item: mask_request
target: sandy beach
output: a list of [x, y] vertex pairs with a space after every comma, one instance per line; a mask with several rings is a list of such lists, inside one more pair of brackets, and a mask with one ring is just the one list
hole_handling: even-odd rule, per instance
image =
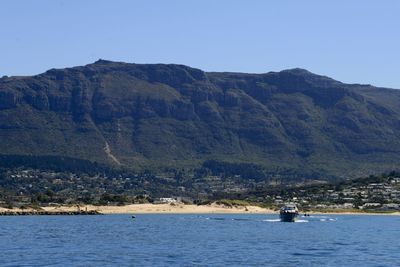
[[[71, 205], [69, 206], [65, 205], [41, 207], [42, 210], [48, 212], [72, 212], [80, 210], [83, 211], [90, 211], [94, 210], [104, 214], [153, 214], [151, 213], [160, 214], [190, 214], [225, 213], [230, 213], [235, 214], [239, 213], [258, 214], [267, 214], [276, 213], [276, 211], [255, 206], [236, 206], [230, 207], [222, 205], [213, 204], [207, 205], [167, 204], [130, 204], [132, 205], [116, 206], [105, 206], [83, 205]], [[17, 212], [26, 212], [33, 211], [33, 209], [22, 209], [14, 208], [12, 209], [0, 208], [0, 212], [10, 211]]]
[[[229, 207], [221, 205], [214, 204], [208, 205], [197, 205], [175, 204], [174, 205], [168, 204], [131, 204], [133, 205], [117, 206], [99, 206], [87, 205], [79, 207], [82, 210], [96, 210], [101, 213], [106, 214], [150, 214], [154, 213], [159, 214], [195, 214], [218, 213], [254, 213], [258, 214], [265, 213], [277, 213], [272, 210], [266, 209], [260, 207], [254, 206], [245, 206]], [[77, 210], [76, 206], [71, 207], [62, 206], [58, 207], [43, 207], [43, 209], [47, 211], [72, 210]]]

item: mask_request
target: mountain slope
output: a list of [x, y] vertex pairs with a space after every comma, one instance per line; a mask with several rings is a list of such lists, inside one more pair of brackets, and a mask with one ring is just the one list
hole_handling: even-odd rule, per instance
[[316, 172], [321, 178], [325, 176], [361, 175], [393, 169], [400, 161], [400, 91], [364, 85], [349, 85], [299, 69], [261, 74], [227, 73], [209, 73], [182, 65], [146, 64], [132, 64], [100, 60], [95, 63], [80, 67], [50, 70], [42, 74], [30, 77], [3, 77], [0, 81], [0, 153], [14, 155], [51, 155], [72, 157], [131, 167], [166, 167], [199, 166], [204, 160], [213, 159], [230, 162], [245, 162], [258, 164], [271, 171], [289, 170], [304, 175]]

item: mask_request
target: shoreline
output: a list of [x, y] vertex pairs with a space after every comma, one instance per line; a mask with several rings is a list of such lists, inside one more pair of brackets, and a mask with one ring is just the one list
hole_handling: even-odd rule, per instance
[[[117, 206], [103, 206], [85, 205], [81, 206], [81, 210], [95, 210], [103, 214], [274, 214], [276, 211], [255, 206], [234, 206], [230, 207], [216, 204], [204, 205], [182, 204], [129, 204], [131, 205]], [[71, 207], [60, 206], [62, 207], [41, 207], [48, 212], [63, 210], [70, 210]], [[71, 208], [76, 210], [76, 206]]]
[[[96, 214], [279, 214], [279, 211], [271, 209], [264, 208], [257, 206], [228, 206], [214, 203], [206, 205], [180, 204], [134, 204], [119, 206], [106, 206], [84, 205], [70, 205], [48, 206], [43, 206], [37, 209], [30, 208], [24, 209], [17, 208], [9, 209], [0, 207], [0, 215], [75, 215]], [[371, 212], [358, 212], [353, 210], [349, 211], [325, 211], [313, 210], [315, 211], [300, 212], [300, 215], [304, 214], [315, 215], [370, 215], [399, 216], [400, 212], [387, 213]]]

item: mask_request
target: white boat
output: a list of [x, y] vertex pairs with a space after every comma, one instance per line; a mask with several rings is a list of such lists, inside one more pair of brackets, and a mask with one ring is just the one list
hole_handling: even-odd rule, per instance
[[299, 214], [299, 212], [297, 206], [294, 204], [285, 204], [280, 210], [280, 220], [283, 222], [293, 222], [295, 221]]

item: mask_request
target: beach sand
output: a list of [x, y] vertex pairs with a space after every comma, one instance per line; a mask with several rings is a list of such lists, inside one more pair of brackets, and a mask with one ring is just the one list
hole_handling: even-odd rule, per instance
[[[41, 207], [42, 210], [48, 212], [74, 212], [79, 210], [84, 211], [90, 211], [95, 210], [103, 214], [179, 214], [196, 214], [219, 213], [236, 214], [240, 213], [255, 214], [265, 214], [278, 213], [275, 211], [255, 206], [236, 206], [230, 207], [222, 205], [213, 204], [207, 205], [168, 204], [130, 204], [132, 205], [116, 206], [105, 206], [83, 205], [71, 205], [49, 206]], [[12, 209], [0, 208], [0, 212], [10, 211], [15, 212], [29, 212], [34, 210], [30, 208], [21, 210], [17, 208]]]
[[[213, 204], [209, 205], [205, 205], [167, 204], [131, 204], [133, 205], [115, 206], [98, 206], [88, 205], [80, 206], [80, 210], [96, 210], [101, 213], [106, 214], [150, 214], [154, 213], [159, 214], [195, 214], [218, 213], [254, 213], [258, 214], [267, 213], [277, 213], [272, 210], [266, 209], [260, 207], [254, 206], [247, 206], [229, 207], [221, 205]], [[69, 207], [63, 206], [58, 207], [43, 207], [44, 210], [49, 211], [70, 211], [77, 210], [77, 206]]]

